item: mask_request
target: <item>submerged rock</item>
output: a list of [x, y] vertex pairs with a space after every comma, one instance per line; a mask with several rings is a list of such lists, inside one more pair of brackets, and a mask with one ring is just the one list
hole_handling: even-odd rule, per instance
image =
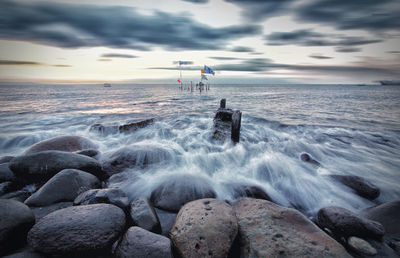
[[183, 205], [191, 201], [199, 199], [208, 198], [215, 198], [216, 194], [210, 185], [209, 181], [202, 177], [188, 174], [177, 174], [165, 177], [165, 181], [155, 188], [151, 194], [150, 200], [154, 205], [155, 207], [169, 211], [178, 212]]
[[188, 203], [182, 207], [170, 232], [170, 237], [174, 247], [177, 251], [180, 257], [227, 257], [231, 246], [237, 234], [238, 226], [234, 211], [230, 205], [222, 201], [215, 199], [202, 199]]
[[351, 257], [342, 246], [325, 233], [298, 211], [290, 208], [281, 207], [269, 201], [257, 199], [245, 198], [239, 200], [233, 204], [233, 208], [236, 214], [239, 226], [240, 257], [341, 257]]
[[29, 245], [33, 247], [36, 251], [51, 255], [81, 256], [92, 255], [103, 255], [110, 253], [112, 245], [123, 232], [125, 225], [125, 214], [121, 209], [113, 205], [107, 204], [93, 204], [95, 205], [75, 206], [55, 211], [44, 217], [37, 223], [33, 227], [29, 232], [27, 238]]
[[60, 136], [41, 141], [33, 145], [23, 153], [26, 155], [44, 151], [53, 150], [63, 151], [68, 152], [73, 152], [82, 150], [87, 149], [97, 149], [97, 145], [88, 139], [80, 136]]
[[359, 195], [365, 198], [372, 200], [377, 198], [380, 194], [380, 189], [376, 186], [365, 179], [358, 176], [344, 175], [330, 175], [330, 177], [338, 181], [343, 184], [352, 189]]
[[319, 162], [311, 157], [308, 153], [303, 153], [300, 155], [300, 159], [304, 162], [309, 163], [315, 166], [321, 166], [320, 162]]
[[110, 134], [123, 133], [131, 133], [141, 128], [147, 127], [148, 126], [154, 123], [154, 119], [152, 118], [153, 119], [148, 119], [129, 122], [129, 123], [121, 125], [111, 125], [95, 124], [91, 126], [89, 130], [100, 134], [105, 136]]
[[373, 247], [366, 241], [357, 237], [351, 236], [353, 237], [349, 237], [347, 242], [352, 251], [356, 252], [358, 255], [362, 255], [373, 256], [377, 254], [377, 250]]
[[128, 198], [125, 193], [125, 192], [120, 189], [116, 188], [107, 188], [105, 189], [94, 189], [86, 191], [77, 196], [74, 201], [74, 205], [85, 205], [101, 203], [106, 203], [115, 205], [123, 209], [127, 208], [129, 206], [129, 202]]
[[151, 232], [159, 234], [161, 233], [161, 227], [159, 219], [152, 205], [146, 197], [142, 197], [134, 200], [130, 203], [130, 216], [134, 224], [135, 225], [140, 227]]
[[2, 163], [4, 164], [0, 164], [0, 183], [8, 181], [15, 181], [16, 179], [14, 173], [10, 170], [9, 165], [9, 163]]
[[233, 192], [233, 198], [237, 199], [243, 197], [247, 197], [266, 200], [271, 201], [271, 199], [267, 193], [260, 187], [256, 185], [245, 184], [237, 183], [229, 183], [224, 185]]

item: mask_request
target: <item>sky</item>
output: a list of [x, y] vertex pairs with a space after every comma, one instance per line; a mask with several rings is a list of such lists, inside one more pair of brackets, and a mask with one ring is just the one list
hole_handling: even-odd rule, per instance
[[[215, 70], [215, 75], [208, 76], [211, 83], [265, 84], [288, 83], [323, 83], [332, 84], [373, 83], [379, 80], [400, 80], [400, 0], [112, 0], [54, 0], [50, 1], [34, 0], [0, 0], [0, 82], [71, 83], [176, 83], [181, 69], [184, 83], [200, 81], [200, 70], [205, 64]], [[177, 65], [178, 60], [189, 61], [190, 65]]]

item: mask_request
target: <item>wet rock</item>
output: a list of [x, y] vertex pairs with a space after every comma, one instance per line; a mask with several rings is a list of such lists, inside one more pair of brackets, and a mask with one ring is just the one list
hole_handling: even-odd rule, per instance
[[237, 217], [239, 226], [239, 237], [241, 257], [351, 257], [342, 246], [325, 233], [298, 211], [293, 209], [279, 206], [271, 202], [265, 200], [248, 198], [244, 198], [237, 201], [232, 205]]
[[338, 181], [343, 184], [352, 189], [359, 195], [365, 198], [372, 200], [376, 198], [380, 195], [380, 189], [376, 186], [365, 179], [358, 176], [342, 175], [330, 175], [330, 177]]
[[142, 197], [135, 200], [130, 203], [130, 215], [134, 225], [138, 226], [146, 230], [159, 234], [161, 233], [161, 227], [159, 219], [152, 205], [147, 198]]
[[10, 192], [13, 187], [13, 183], [9, 181], [1, 183], [0, 184], [0, 199], [1, 197], [1, 196], [9, 192]]
[[0, 199], [9, 199], [21, 202], [24, 202], [32, 193], [26, 189], [16, 191], [7, 193], [1, 196], [0, 195]]
[[400, 240], [393, 240], [389, 242], [389, 246], [398, 254], [396, 255], [400, 255]]
[[26, 241], [26, 236], [28, 232], [35, 222], [35, 218], [33, 212], [24, 204], [20, 202], [13, 200], [0, 199], [0, 255], [3, 255], [12, 250], [19, 247], [24, 245]]
[[171, 175], [165, 178], [165, 181], [155, 188], [151, 194], [150, 200], [154, 205], [155, 207], [169, 211], [178, 212], [183, 205], [191, 201], [199, 199], [208, 198], [215, 198], [216, 194], [210, 185], [211, 185], [209, 181], [203, 177], [186, 174], [174, 174], [176, 175]]
[[139, 174], [132, 171], [126, 171], [128, 172], [123, 172], [112, 175], [106, 182], [106, 186], [110, 188], [116, 187], [119, 188], [125, 188], [125, 186], [129, 185], [136, 181], [140, 178], [140, 175]]
[[78, 169], [92, 174], [96, 176], [100, 179], [104, 179], [108, 177], [106, 175], [102, 170], [100, 163], [96, 160], [89, 157], [68, 152], [56, 151], [43, 151], [43, 152], [15, 157], [10, 163], [9, 167], [18, 178], [22, 178], [28, 182], [37, 182], [46, 181], [63, 169]]
[[245, 184], [235, 183], [230, 183], [225, 185], [225, 186], [233, 192], [233, 198], [237, 199], [243, 197], [247, 197], [266, 200], [271, 201], [271, 200], [268, 194], [260, 187], [256, 185]]
[[0, 164], [0, 183], [8, 181], [15, 181], [16, 178], [15, 177], [14, 173], [10, 170], [9, 165], [9, 163], [2, 163], [4, 164]]
[[353, 251], [357, 253], [358, 255], [362, 255], [373, 256], [377, 254], [377, 250], [371, 246], [368, 242], [360, 238], [352, 236], [353, 237], [349, 237], [347, 242], [349, 247]]
[[105, 189], [94, 189], [86, 191], [77, 196], [74, 201], [74, 205], [85, 205], [101, 203], [106, 203], [115, 205], [123, 209], [127, 208], [129, 206], [129, 202], [128, 198], [125, 193], [121, 189], [115, 188], [109, 188]]
[[76, 206], [70, 207], [53, 212], [44, 217], [37, 223], [33, 227], [29, 232], [27, 238], [29, 245], [33, 247], [36, 251], [51, 255], [81, 256], [94, 255], [104, 255], [110, 252], [112, 245], [122, 233], [125, 226], [125, 214], [121, 209], [113, 205], [107, 204], [93, 204], [95, 205]]
[[1, 157], [0, 158], [0, 164], [7, 163], [11, 161], [14, 157], [15, 156], [3, 156]]
[[161, 234], [168, 237], [169, 235], [170, 230], [172, 227], [176, 219], [177, 215], [177, 213], [174, 213], [163, 210], [162, 209], [154, 208], [154, 209], [156, 212], [160, 222], [161, 228]]
[[375, 221], [363, 218], [352, 212], [346, 209], [339, 207], [332, 206], [323, 208], [318, 211], [318, 223], [321, 227], [330, 229], [334, 235], [339, 237], [342, 236], [347, 237], [351, 236], [355, 236], [363, 238], [373, 238], [378, 239], [382, 237], [385, 233], [384, 228], [380, 223]]
[[227, 257], [230, 248], [237, 234], [238, 226], [234, 211], [230, 205], [220, 200], [208, 198], [194, 201], [189, 203], [182, 207], [170, 232], [170, 238], [174, 247], [181, 257]]
[[86, 149], [84, 150], [83, 150], [75, 152], [77, 154], [78, 154], [90, 157], [94, 157], [100, 154], [100, 152], [98, 150], [94, 149]]
[[231, 128], [233, 109], [219, 108], [216, 112], [213, 122], [214, 125], [212, 135], [213, 138], [218, 140], [223, 141], [230, 138], [231, 134]]
[[23, 248], [18, 250], [17, 250], [13, 253], [3, 257], [4, 258], [44, 258], [46, 257], [39, 253], [34, 251], [31, 247], [27, 246]]
[[93, 175], [83, 171], [74, 169], [64, 169], [58, 173], [54, 176], [48, 181], [36, 192], [25, 201], [25, 204], [32, 206], [46, 206], [58, 202], [69, 201], [73, 201], [79, 194], [88, 189], [96, 188], [100, 187], [101, 184], [97, 177]]
[[106, 125], [100, 124], [95, 124], [91, 126], [89, 130], [93, 132], [96, 132], [104, 136], [111, 134], [122, 133], [131, 133], [141, 128], [147, 127], [148, 126], [154, 123], [154, 119], [152, 118], [153, 119], [148, 119], [142, 120], [132, 121], [126, 124], [120, 125], [110, 124]]
[[321, 165], [318, 161], [314, 159], [307, 153], [303, 153], [300, 155], [300, 159], [304, 162], [309, 163], [315, 166], [321, 166]]
[[36, 220], [37, 221], [38, 221], [45, 216], [57, 210], [63, 209], [69, 207], [73, 205], [73, 202], [60, 202], [46, 206], [40, 207], [31, 207], [31, 209], [35, 216]]
[[93, 142], [86, 138], [79, 136], [60, 136], [41, 141], [33, 145], [27, 150], [25, 151], [24, 155], [26, 155], [44, 151], [55, 150], [68, 152], [72, 152], [87, 149], [95, 149], [98, 147]]
[[172, 258], [171, 242], [168, 238], [148, 231], [139, 227], [131, 227], [125, 234], [122, 239], [116, 250], [116, 257], [125, 257], [146, 258], [150, 257], [165, 258]]

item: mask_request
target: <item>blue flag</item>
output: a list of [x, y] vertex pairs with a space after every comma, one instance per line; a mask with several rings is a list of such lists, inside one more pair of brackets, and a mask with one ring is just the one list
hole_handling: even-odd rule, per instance
[[204, 66], [204, 73], [208, 74], [212, 74], [215, 75], [215, 72], [209, 67], [205, 65]]
[[192, 61], [179, 61], [179, 65], [189, 65], [193, 63]]

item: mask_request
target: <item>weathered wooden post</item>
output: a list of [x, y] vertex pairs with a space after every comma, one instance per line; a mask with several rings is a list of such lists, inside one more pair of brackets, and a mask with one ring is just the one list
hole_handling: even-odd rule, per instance
[[226, 99], [221, 99], [220, 104], [220, 108], [225, 108], [226, 106]]
[[238, 110], [234, 110], [232, 116], [231, 133], [231, 138], [233, 142], [239, 142], [240, 138], [241, 117], [242, 113]]

